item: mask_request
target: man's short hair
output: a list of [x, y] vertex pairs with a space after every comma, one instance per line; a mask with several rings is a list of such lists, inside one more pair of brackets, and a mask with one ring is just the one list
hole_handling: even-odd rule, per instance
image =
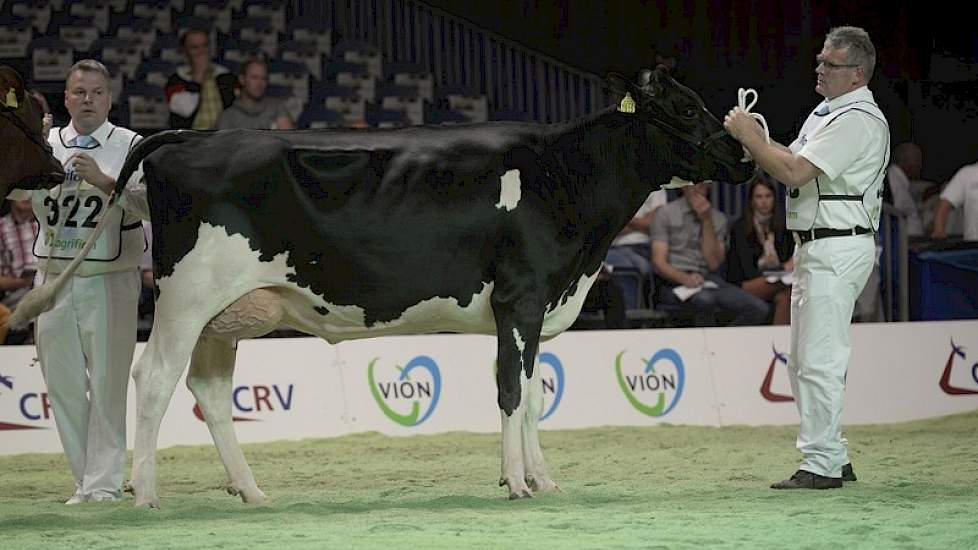
[[77, 71], [92, 72], [102, 75], [107, 82], [111, 82], [111, 76], [104, 64], [94, 59], [84, 59], [75, 63], [69, 70], [66, 76], [66, 81], [70, 79], [71, 75]]
[[249, 67], [252, 65], [259, 64], [265, 66], [267, 72], [268, 67], [268, 63], [263, 57], [257, 56], [256, 57], [252, 57], [245, 61], [240, 67], [238, 73], [241, 76], [245, 76]]
[[842, 49], [846, 51], [849, 63], [856, 64], [862, 68], [868, 82], [872, 77], [874, 70], [876, 59], [875, 49], [867, 32], [862, 28], [851, 26], [842, 26], [831, 29], [824, 42], [833, 49]]
[[209, 30], [201, 27], [191, 27], [180, 32], [178, 41], [180, 50], [184, 52], [186, 44], [187, 37], [192, 34], [201, 34], [205, 36], [210, 44], [211, 35]]

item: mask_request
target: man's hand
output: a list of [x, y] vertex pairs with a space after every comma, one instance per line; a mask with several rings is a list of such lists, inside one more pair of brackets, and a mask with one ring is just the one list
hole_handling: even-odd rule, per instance
[[692, 209], [700, 219], [705, 222], [708, 218], [712, 219], [710, 214], [712, 206], [708, 199], [697, 193], [691, 193], [689, 197], [689, 202]]
[[696, 288], [701, 286], [705, 281], [703, 277], [699, 273], [691, 272], [686, 272], [684, 278], [681, 282], [682, 285], [691, 288]]
[[724, 120], [724, 126], [728, 133], [737, 140], [745, 145], [758, 139], [765, 140], [763, 129], [757, 120], [756, 120], [738, 106], [730, 110]]
[[102, 191], [107, 195], [111, 194], [115, 185], [115, 180], [102, 172], [93, 158], [84, 153], [76, 153], [69, 161], [77, 175], [86, 181]]
[[53, 116], [49, 113], [45, 113], [42, 119], [42, 135], [46, 140], [48, 135], [53, 124]]

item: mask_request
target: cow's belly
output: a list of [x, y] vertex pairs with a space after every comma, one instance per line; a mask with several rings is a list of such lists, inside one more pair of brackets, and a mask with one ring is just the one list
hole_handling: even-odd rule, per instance
[[[184, 319], [197, 314], [201, 326], [243, 295], [258, 288], [274, 288], [282, 298], [286, 324], [294, 328], [323, 338], [330, 342], [385, 335], [451, 332], [482, 334], [495, 334], [495, 322], [490, 302], [494, 282], [484, 282], [481, 290], [462, 308], [455, 297], [433, 297], [407, 307], [397, 319], [365, 325], [365, 310], [359, 305], [338, 305], [291, 281], [295, 274], [285, 253], [276, 255], [271, 261], [259, 261], [259, 252], [252, 250], [245, 238], [237, 234], [229, 235], [223, 227], [206, 224], [200, 226], [195, 247], [174, 266], [172, 275], [157, 280], [161, 292], [156, 314], [177, 316]], [[548, 339], [567, 329], [576, 318], [586, 296], [596, 277], [597, 273], [581, 276], [574, 292], [553, 309], [548, 305], [543, 324], [542, 339]]]
[[599, 270], [590, 275], [584, 274], [580, 277], [574, 293], [566, 295], [566, 300], [551, 311], [549, 306], [545, 315], [541, 335], [541, 340], [546, 341], [560, 334], [570, 327], [577, 318], [581, 310], [584, 301], [597, 276]]

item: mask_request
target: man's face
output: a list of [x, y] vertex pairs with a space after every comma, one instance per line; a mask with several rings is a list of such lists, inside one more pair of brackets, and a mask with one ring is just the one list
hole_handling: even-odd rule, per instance
[[262, 63], [250, 63], [247, 68], [245, 73], [238, 78], [242, 86], [242, 93], [252, 100], [260, 100], [265, 94], [267, 88], [268, 80], [267, 67]]
[[189, 62], [195, 66], [206, 64], [210, 62], [209, 37], [206, 33], [194, 31], [188, 31], [184, 41], [184, 52]]
[[65, 105], [72, 119], [72, 123], [77, 131], [82, 134], [89, 134], [103, 124], [106, 120], [112, 104], [112, 98], [109, 83], [102, 74], [93, 71], [81, 70], [76, 70], [69, 75], [65, 93]]
[[710, 182], [700, 182], [682, 188], [683, 195], [687, 200], [691, 200], [693, 196], [697, 195], [701, 197], [705, 197], [709, 194], [710, 188]]
[[862, 68], [857, 66], [850, 60], [846, 50], [832, 48], [826, 44], [816, 59], [816, 70], [817, 80], [816, 91], [824, 97], [830, 100], [849, 92], [863, 85], [863, 73]]
[[19, 220], [25, 220], [30, 218], [32, 214], [32, 206], [30, 200], [18, 200], [14, 201], [11, 201], [11, 211], [15, 219]]

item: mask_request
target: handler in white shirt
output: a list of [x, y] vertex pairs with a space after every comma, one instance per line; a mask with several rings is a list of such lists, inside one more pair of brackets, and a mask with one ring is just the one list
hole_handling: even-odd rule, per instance
[[118, 201], [121, 208], [108, 208], [108, 199], [128, 152], [141, 138], [135, 133], [106, 121], [112, 102], [109, 73], [102, 63], [90, 59], [77, 62], [68, 73], [64, 101], [72, 120], [66, 127], [51, 129], [48, 139], [56, 157], [65, 164], [65, 182], [49, 191], [13, 191], [10, 196], [16, 199], [30, 199], [41, 228], [33, 250], [38, 259], [38, 284], [60, 273], [89, 238], [101, 217], [110, 216], [110, 223], [69, 283], [57, 294], [54, 308], [40, 315], [36, 322], [36, 346], [59, 434], [75, 481], [75, 492], [65, 504], [120, 500], [126, 455], [126, 405], [129, 374], [136, 338], [136, 317], [140, 283], [138, 269], [146, 243], [139, 218], [148, 219], [148, 203], [139, 171]]
[[772, 484], [774, 489], [824, 489], [841, 487], [844, 481], [855, 481], [840, 424], [850, 349], [850, 324], [855, 303], [873, 267], [875, 256], [874, 233], [878, 228], [882, 199], [882, 183], [890, 149], [888, 125], [867, 87], [875, 65], [875, 50], [866, 31], [853, 27], [838, 27], [830, 31], [816, 60], [817, 90], [825, 99], [808, 117], [798, 138], [787, 148], [774, 142], [767, 143], [758, 123], [738, 107], [730, 111], [724, 123], [729, 133], [746, 147], [761, 168], [791, 188], [787, 202], [787, 227], [796, 234], [795, 276], [791, 302], [791, 354], [788, 370], [801, 421], [797, 445], [804, 459], [792, 478]]

